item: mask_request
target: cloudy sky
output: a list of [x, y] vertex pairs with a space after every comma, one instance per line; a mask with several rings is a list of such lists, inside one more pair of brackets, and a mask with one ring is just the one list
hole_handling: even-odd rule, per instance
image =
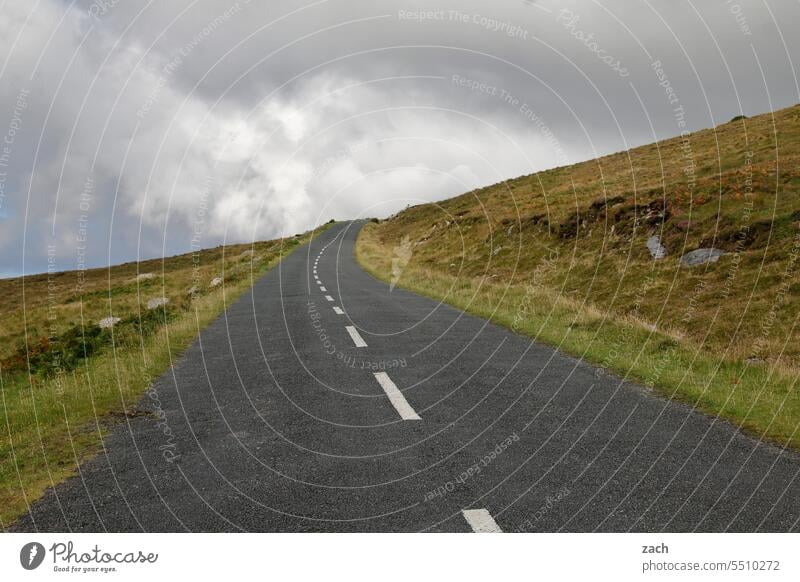
[[675, 110], [682, 107], [689, 130], [713, 126], [741, 113], [752, 115], [800, 102], [793, 56], [800, 55], [798, 0], [598, 0], [390, 1], [386, 0], [270, 1], [9, 0], [0, 6], [0, 36], [5, 50], [0, 62], [0, 276], [68, 269], [176, 254], [190, 250], [193, 239], [203, 247], [290, 235], [331, 219], [387, 215], [410, 204], [440, 199], [508, 178], [673, 136], [680, 132]]

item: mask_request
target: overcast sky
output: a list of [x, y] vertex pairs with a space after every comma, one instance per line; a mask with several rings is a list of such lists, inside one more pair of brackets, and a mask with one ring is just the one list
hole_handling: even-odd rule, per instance
[[800, 55], [800, 2], [793, 0], [426, 1], [337, 0], [321, 1], [246, 1], [10, 0], [0, 6], [0, 35], [4, 49], [0, 62], [0, 276], [45, 271], [49, 260], [57, 271], [169, 255], [226, 242], [246, 242], [294, 234], [331, 219], [387, 215], [410, 204], [445, 198], [484, 185], [679, 134], [675, 108], [684, 108], [688, 129], [708, 128], [741, 113], [752, 115], [800, 102], [793, 57]]

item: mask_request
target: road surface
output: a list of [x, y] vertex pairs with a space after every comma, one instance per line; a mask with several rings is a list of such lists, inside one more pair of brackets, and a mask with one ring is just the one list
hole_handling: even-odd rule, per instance
[[384, 284], [364, 272], [355, 262], [353, 249], [360, 223], [338, 223], [262, 278], [205, 331], [138, 405], [147, 413], [118, 424], [106, 442], [107, 452], [82, 465], [80, 474], [47, 493], [12, 529], [34, 531], [438, 531], [461, 532], [580, 531], [798, 531], [800, 515], [800, 457], [745, 436], [730, 425], [654, 395], [580, 361], [438, 302]]

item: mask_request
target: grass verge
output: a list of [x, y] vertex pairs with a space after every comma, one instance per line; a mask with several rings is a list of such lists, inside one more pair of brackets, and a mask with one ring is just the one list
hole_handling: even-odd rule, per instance
[[482, 276], [468, 277], [412, 261], [408, 262], [398, 278], [398, 247], [381, 237], [385, 226], [369, 222], [360, 232], [356, 247], [356, 258], [363, 268], [377, 278], [446, 303], [598, 365], [598, 375], [608, 369], [623, 377], [657, 389], [660, 394], [686, 403], [706, 413], [727, 420], [756, 437], [784, 446], [799, 448], [800, 393], [797, 389], [798, 373], [776, 363], [772, 366], [716, 357], [682, 334], [660, 330], [633, 314], [622, 315], [600, 309], [589, 302], [578, 300], [546, 285], [547, 271], [561, 268], [558, 259], [540, 261], [524, 283]]
[[[141, 322], [149, 318], [143, 291], [152, 288], [154, 278], [159, 285], [149, 292], [169, 297], [171, 316], [145, 334], [143, 325], [132, 325], [133, 333], [112, 335], [111, 344], [66, 367], [64, 358], [54, 367], [32, 369], [33, 357], [26, 357], [28, 368], [23, 374], [0, 370], [0, 405], [3, 411], [0, 432], [0, 527], [6, 528], [49, 488], [74, 474], [78, 465], [101, 450], [103, 440], [115, 423], [124, 422], [129, 415], [135, 415], [138, 401], [155, 378], [166, 371], [202, 330], [286, 255], [322, 232], [324, 228], [280, 241], [225, 247], [145, 263], [122, 265], [83, 274], [83, 292], [75, 295], [75, 285], [63, 282], [74, 277], [75, 271], [34, 277], [14, 314], [21, 320], [27, 320], [29, 333], [55, 312], [58, 324], [51, 337], [44, 336], [35, 345], [57, 345], [71, 329], [97, 329], [95, 320], [110, 314], [128, 315], [121, 321]], [[7, 361], [14, 362], [16, 353], [33, 354], [33, 341], [21, 341], [14, 351], [6, 344]], [[142, 266], [161, 269], [159, 277], [136, 280], [135, 274]], [[214, 280], [216, 274], [225, 284], [188, 289], [192, 282]], [[3, 291], [10, 296], [13, 289], [21, 288], [20, 280], [5, 280]], [[49, 297], [42, 298], [42, 289], [49, 289]], [[60, 287], [52, 285], [53, 280], [62, 281]]]

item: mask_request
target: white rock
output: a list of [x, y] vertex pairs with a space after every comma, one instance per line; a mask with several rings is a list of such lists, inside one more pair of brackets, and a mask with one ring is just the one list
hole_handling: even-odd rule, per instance
[[151, 310], [165, 305], [169, 303], [169, 299], [165, 297], [159, 297], [148, 300], [147, 304], [147, 308]]
[[111, 328], [119, 322], [120, 322], [122, 318], [110, 316], [102, 319], [98, 323], [99, 327], [103, 329]]
[[654, 235], [649, 237], [646, 244], [649, 251], [652, 257], [657, 260], [662, 259], [667, 256], [667, 251], [661, 242], [659, 236]]
[[681, 264], [688, 266], [694, 266], [709, 263], [714, 263], [718, 261], [720, 257], [724, 255], [725, 251], [714, 248], [701, 248], [687, 253], [681, 257]]
[[155, 274], [151, 273], [143, 273], [138, 275], [135, 279], [137, 281], [142, 281], [149, 280], [155, 278]]
[[747, 365], [752, 366], [761, 365], [766, 363], [767, 362], [763, 359], [756, 357], [749, 357], [744, 360], [744, 361]]
[[223, 280], [221, 277], [214, 277], [209, 284], [209, 287], [216, 287], [222, 284]]

